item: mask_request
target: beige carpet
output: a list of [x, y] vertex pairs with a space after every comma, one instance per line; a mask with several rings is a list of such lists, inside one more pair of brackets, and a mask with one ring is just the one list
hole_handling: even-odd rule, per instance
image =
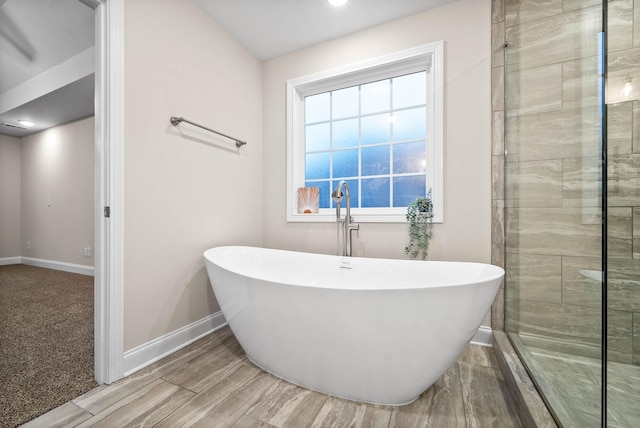
[[14, 427], [66, 402], [97, 386], [94, 381], [93, 306], [93, 277], [23, 265], [0, 266], [0, 427]]

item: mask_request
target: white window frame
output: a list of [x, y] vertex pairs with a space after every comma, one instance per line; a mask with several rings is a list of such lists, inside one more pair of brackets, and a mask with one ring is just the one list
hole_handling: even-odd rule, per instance
[[[287, 149], [287, 191], [286, 222], [335, 222], [335, 209], [331, 208], [320, 209], [320, 213], [308, 214], [297, 213], [297, 189], [304, 186], [305, 145], [304, 138], [304, 101], [307, 96], [420, 71], [427, 71], [427, 181], [431, 190], [434, 210], [433, 223], [442, 223], [444, 219], [443, 170], [443, 76], [444, 41], [439, 41], [330, 70], [288, 80], [286, 85], [287, 123], [286, 127]], [[392, 208], [351, 208], [351, 214], [357, 222], [405, 223], [406, 207]], [[344, 201], [342, 207], [344, 212]]]

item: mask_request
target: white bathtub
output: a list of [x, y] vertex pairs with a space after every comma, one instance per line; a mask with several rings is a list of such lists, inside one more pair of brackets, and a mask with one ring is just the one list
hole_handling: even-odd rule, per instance
[[276, 376], [313, 390], [353, 400], [378, 404], [401, 405], [411, 402], [436, 381], [457, 358], [475, 334], [489, 309], [505, 272], [497, 266], [474, 263], [395, 260], [333, 256], [240, 246], [211, 248], [204, 253], [208, 274], [217, 299], [232, 331], [252, 362]]

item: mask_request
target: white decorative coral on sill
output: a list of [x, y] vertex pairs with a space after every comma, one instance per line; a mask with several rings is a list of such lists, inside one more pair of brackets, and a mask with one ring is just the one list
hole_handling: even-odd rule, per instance
[[297, 212], [303, 214], [318, 213], [319, 209], [319, 187], [303, 187], [298, 189], [298, 207]]

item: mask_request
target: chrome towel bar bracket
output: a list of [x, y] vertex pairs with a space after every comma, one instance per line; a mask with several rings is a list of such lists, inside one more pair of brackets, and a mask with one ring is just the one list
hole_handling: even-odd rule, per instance
[[246, 142], [235, 138], [220, 132], [214, 130], [196, 123], [181, 117], [172, 116], [170, 119], [171, 125], [176, 126], [182, 122], [185, 122], [195, 126], [206, 130], [230, 139], [235, 141], [236, 148], [239, 148], [246, 144]]

